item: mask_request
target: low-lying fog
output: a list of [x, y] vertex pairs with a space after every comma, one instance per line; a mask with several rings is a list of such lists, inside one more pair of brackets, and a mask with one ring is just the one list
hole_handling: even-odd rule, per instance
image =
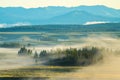
[[[114, 52], [110, 53], [112, 52], [109, 53], [103, 52], [104, 56], [104, 60], [101, 62], [100, 63], [85, 67], [84, 67], [80, 70], [75, 71], [77, 72], [72, 72], [67, 75], [72, 76], [70, 77], [74, 78], [79, 80], [81, 78], [83, 80], [120, 80], [120, 53], [118, 53], [116, 55], [116, 51], [118, 51], [120, 52], [120, 39], [118, 38], [107, 37], [95, 36], [97, 37], [90, 36], [92, 37], [83, 38], [81, 39], [85, 42], [83, 43], [71, 45], [62, 45], [50, 46], [46, 46], [34, 47], [36, 48], [30, 47], [30, 48], [35, 51], [35, 50], [39, 52], [44, 49], [47, 50], [55, 49], [59, 48], [63, 49], [72, 47], [75, 48], [80, 48], [86, 46], [96, 46], [101, 48], [105, 48], [110, 50]], [[0, 70], [5, 69], [18, 68], [20, 67], [34, 65], [34, 60], [30, 57], [19, 57], [17, 54], [17, 53], [19, 49], [15, 48], [0, 48]], [[69, 76], [63, 76], [63, 78], [67, 78]]]
[[5, 70], [8, 69], [21, 68], [19, 67], [27, 66], [33, 64], [33, 62], [32, 58], [26, 57], [20, 57], [17, 55], [18, 49], [14, 49], [10, 48], [12, 49], [4, 48], [0, 48], [0, 70], [4, 70], [3, 69]]

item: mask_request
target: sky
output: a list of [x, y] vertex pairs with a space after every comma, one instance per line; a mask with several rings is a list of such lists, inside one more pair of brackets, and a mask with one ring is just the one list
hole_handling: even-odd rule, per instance
[[0, 0], [0, 7], [20, 7], [31, 8], [40, 7], [55, 6], [63, 6], [70, 7], [84, 5], [89, 5], [87, 6], [96, 5], [104, 5], [112, 8], [119, 9], [120, 9], [120, 0]]

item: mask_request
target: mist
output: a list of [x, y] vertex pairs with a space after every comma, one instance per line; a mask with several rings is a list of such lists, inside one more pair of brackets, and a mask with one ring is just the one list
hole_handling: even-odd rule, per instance
[[1, 23], [0, 24], [0, 28], [4, 28], [17, 26], [25, 26], [32, 25], [29, 23], [27, 23], [23, 22], [25, 23], [19, 22], [13, 24]]
[[[105, 49], [105, 52], [104, 50], [100, 52], [102, 53], [104, 57], [103, 60], [95, 64], [89, 66], [85, 66], [81, 68], [83, 69], [77, 70], [75, 72], [71, 72], [64, 75], [67, 75], [62, 77], [64, 78], [68, 78], [68, 76], [72, 76], [70, 77], [71, 79], [69, 80], [80, 80], [78, 79], [87, 80], [119, 80], [120, 78], [119, 74], [120, 74], [120, 56], [120, 47], [119, 42], [120, 44], [120, 39], [117, 37], [116, 37], [109, 35], [99, 35], [101, 36], [93, 35], [89, 35], [88, 37], [80, 38], [80, 41], [83, 41], [83, 43], [78, 43], [70, 45], [66, 45], [62, 44], [50, 46], [39, 46], [29, 47], [27, 48], [33, 50], [33, 54], [36, 50], [38, 53], [42, 50], [47, 50], [47, 51], [59, 49], [76, 48], [80, 48], [87, 47], [91, 46], [100, 48], [101, 49]], [[21, 57], [17, 55], [19, 48], [0, 48], [0, 70], [4, 70], [15, 69], [28, 66], [32, 66], [36, 65], [35, 62], [32, 57], [21, 56]], [[39, 66], [44, 66], [41, 64], [39, 64]], [[57, 77], [56, 79], [58, 79]]]
[[93, 21], [91, 22], [87, 22], [83, 25], [87, 25], [98, 24], [104, 23], [108, 23], [110, 22], [98, 21]]

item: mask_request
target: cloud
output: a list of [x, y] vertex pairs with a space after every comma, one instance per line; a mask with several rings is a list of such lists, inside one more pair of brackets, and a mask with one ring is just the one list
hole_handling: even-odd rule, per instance
[[14, 24], [9, 25], [11, 26], [21, 26], [30, 25], [30, 23], [18, 23]]
[[89, 25], [96, 24], [107, 23], [109, 22], [99, 21], [93, 21], [91, 22], [87, 22], [83, 25]]
[[0, 24], [0, 28], [3, 28], [7, 26], [7, 24]]
[[10, 24], [2, 23], [4, 24], [0, 24], [0, 28], [12, 27], [16, 26], [20, 26], [31, 25], [30, 23], [20, 23]]

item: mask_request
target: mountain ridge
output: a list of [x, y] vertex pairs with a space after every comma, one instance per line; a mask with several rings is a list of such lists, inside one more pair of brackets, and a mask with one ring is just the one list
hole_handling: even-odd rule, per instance
[[[108, 22], [112, 20], [113, 18], [113, 22], [120, 22], [120, 11], [119, 9], [115, 9], [108, 7], [107, 7], [103, 5], [96, 5], [92, 6], [84, 6], [70, 7], [58, 6], [56, 7], [52, 6], [46, 7], [30, 8], [27, 9], [22, 7], [8, 7], [4, 8], [0, 7], [0, 15], [1, 13], [0, 18], [1, 16], [0, 20], [0, 24], [4, 23], [8, 24], [23, 23], [29, 23], [34, 25], [35, 24], [54, 24], [59, 23], [54, 21], [54, 23], [50, 23], [49, 19], [50, 20], [52, 21], [52, 19], [56, 18], [56, 21], [59, 21], [59, 17], [57, 20], [57, 16], [60, 16], [64, 19], [65, 16], [61, 16], [63, 15], [65, 15], [74, 11], [84, 11], [88, 13], [89, 13], [89, 15], [93, 14], [95, 18], [95, 16], [100, 16], [97, 20], [97, 21], [101, 21], [100, 17], [103, 17], [104, 20], [106, 17], [110, 18], [110, 20], [108, 20]], [[89, 21], [90, 20], [82, 21], [84, 20], [80, 20], [79, 22], [75, 21], [78, 20], [79, 17], [76, 16], [78, 15], [74, 16], [74, 19], [73, 24], [84, 24], [84, 23]], [[72, 22], [64, 22], [63, 22], [64, 20], [61, 22], [58, 22], [61, 24], [68, 23], [68, 24]], [[94, 19], [90, 21], [96, 21]], [[87, 14], [86, 17], [88, 16]], [[91, 19], [93, 18], [92, 16]], [[82, 14], [81, 16], [83, 16]], [[70, 15], [69, 17], [71, 17]], [[72, 19], [70, 20], [72, 21]], [[80, 22], [82, 23], [79, 23]]]

